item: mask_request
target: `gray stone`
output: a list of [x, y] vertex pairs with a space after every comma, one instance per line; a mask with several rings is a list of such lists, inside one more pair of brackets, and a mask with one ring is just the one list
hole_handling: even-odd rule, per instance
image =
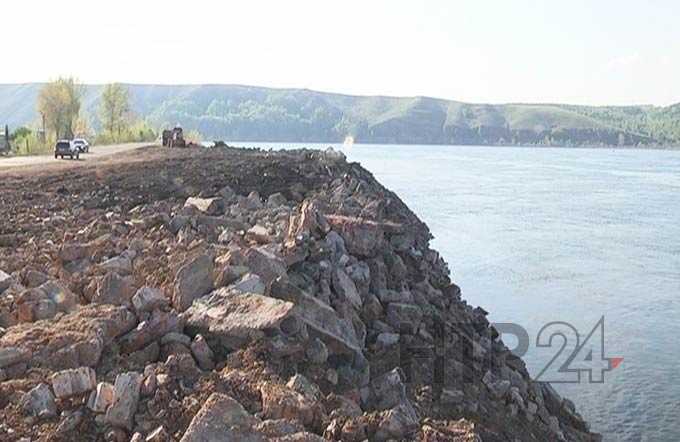
[[374, 440], [380, 442], [390, 440], [404, 440], [411, 439], [410, 435], [416, 431], [418, 427], [418, 417], [412, 405], [408, 402], [404, 402], [393, 408], [383, 413], [382, 418], [375, 433]]
[[268, 331], [279, 329], [284, 320], [293, 316], [294, 305], [289, 302], [254, 294], [240, 292], [223, 288], [215, 291], [208, 296], [199, 299], [184, 313], [187, 329], [202, 333], [208, 339], [219, 341], [223, 346], [229, 349], [235, 349], [240, 348], [252, 341], [264, 337]]
[[[30, 288], [35, 288], [47, 282], [49, 278], [47, 275], [41, 272], [33, 270], [27, 270], [24, 280], [26, 286]], [[2, 278], [0, 274], [0, 281]]]
[[0, 348], [15, 347], [21, 349], [31, 366], [60, 370], [85, 366], [93, 367], [98, 364], [102, 351], [117, 337], [131, 330], [137, 323], [135, 316], [124, 307], [94, 304], [83, 306], [71, 313], [60, 316], [53, 320], [18, 325], [10, 328], [0, 340]]
[[396, 368], [391, 371], [373, 380], [370, 385], [371, 389], [371, 401], [375, 409], [382, 410], [387, 410], [395, 407], [402, 403], [407, 402], [406, 388], [404, 382], [404, 377], [401, 369]]
[[64, 262], [70, 262], [80, 260], [85, 258], [89, 256], [90, 250], [89, 246], [84, 244], [71, 243], [69, 244], [64, 244], [61, 248], [59, 252], [59, 258]]
[[174, 289], [173, 304], [178, 311], [182, 312], [189, 308], [194, 300], [209, 293], [213, 288], [213, 274], [214, 266], [212, 257], [204, 254], [192, 259], [179, 269], [175, 278]]
[[377, 336], [376, 341], [377, 346], [382, 349], [390, 347], [399, 343], [400, 337], [399, 333], [394, 333], [384, 332], [386, 333], [381, 333]]
[[119, 343], [122, 351], [126, 353], [131, 353], [143, 349], [154, 341], [159, 339], [168, 333], [175, 331], [181, 331], [182, 324], [177, 314], [173, 311], [165, 313], [156, 309], [149, 320], [139, 323], [137, 327], [126, 334], [119, 339]]
[[248, 196], [243, 202], [243, 208], [250, 210], [257, 210], [263, 208], [262, 198], [257, 191], [252, 191]]
[[88, 367], [82, 367], [75, 369], [64, 370], [53, 374], [50, 379], [55, 396], [61, 399], [79, 395], [90, 391], [96, 388], [96, 375], [93, 369]]
[[169, 302], [162, 291], [158, 289], [149, 287], [141, 287], [132, 298], [132, 303], [137, 313], [150, 312], [157, 309], [163, 309], [169, 306]]
[[277, 278], [286, 275], [286, 266], [283, 260], [274, 254], [264, 248], [260, 247], [261, 248], [252, 248], [245, 251], [244, 256], [248, 266], [252, 272], [260, 276], [265, 285], [270, 283]]
[[400, 303], [390, 303], [387, 307], [387, 323], [393, 327], [401, 333], [414, 334], [416, 333], [422, 320], [422, 310], [416, 305]]
[[329, 354], [327, 347], [321, 339], [314, 338], [307, 347], [305, 351], [306, 356], [312, 363], [320, 365], [325, 363], [327, 361]]
[[68, 313], [74, 311], [79, 303], [76, 295], [69, 290], [67, 286], [57, 281], [48, 281], [38, 287], [41, 290], [46, 293], [47, 297], [54, 303], [58, 312]]
[[191, 338], [183, 333], [173, 331], [164, 335], [161, 339], [161, 345], [165, 345], [173, 343], [178, 343], [187, 347], [191, 346]]
[[30, 360], [32, 354], [27, 350], [15, 347], [5, 347], [0, 349], [0, 368], [4, 368], [7, 367]]
[[115, 396], [115, 391], [114, 386], [109, 383], [102, 382], [97, 385], [95, 390], [91, 392], [87, 405], [89, 409], [96, 413], [105, 413], [109, 406], [114, 402]]
[[68, 411], [62, 412], [62, 419], [57, 428], [56, 429], [56, 434], [62, 434], [69, 433], [75, 430], [82, 422], [84, 416], [82, 411], [77, 410], [72, 412]]
[[190, 221], [190, 217], [182, 215], [175, 215], [171, 220], [169, 226], [170, 231], [176, 236], [185, 226], [187, 226]]
[[249, 270], [248, 267], [242, 266], [230, 265], [226, 265], [220, 272], [216, 279], [215, 284], [215, 288], [219, 288], [231, 285], [247, 274]]
[[180, 442], [265, 442], [268, 438], [254, 429], [261, 421], [249, 414], [238, 402], [225, 394], [213, 393], [192, 420]]
[[220, 198], [205, 198], [191, 197], [186, 200], [184, 208], [192, 207], [207, 215], [217, 215], [223, 211], [223, 200]]
[[296, 374], [290, 379], [286, 385], [290, 388], [296, 391], [311, 400], [315, 401], [319, 401], [323, 396], [320, 389], [317, 385], [312, 383], [308, 378], [300, 374]]
[[260, 391], [262, 399], [262, 417], [269, 419], [284, 419], [297, 420], [306, 427], [314, 428], [321, 425], [325, 418], [325, 410], [321, 404], [290, 388], [273, 383], [263, 382], [260, 387]]
[[1, 294], [11, 286], [13, 282], [13, 278], [9, 275], [1, 270], [0, 271], [0, 294]]
[[336, 215], [328, 216], [327, 217], [329, 223], [343, 238], [347, 249], [350, 254], [363, 257], [374, 257], [383, 248], [385, 243], [384, 234], [384, 226], [380, 223], [359, 218]]
[[346, 249], [344, 240], [336, 231], [331, 231], [326, 235], [325, 240], [326, 244], [329, 246], [333, 255], [339, 257], [347, 254], [347, 249]]
[[266, 206], [269, 208], [276, 208], [287, 204], [287, 200], [285, 196], [281, 193], [274, 193], [267, 198]]
[[107, 260], [103, 262], [99, 265], [100, 268], [108, 272], [114, 272], [122, 276], [126, 276], [131, 274], [133, 269], [132, 265], [132, 261], [129, 257], [125, 256], [117, 256]]
[[304, 293], [299, 293], [292, 296], [295, 300], [297, 316], [307, 325], [308, 332], [311, 338], [317, 337], [325, 343], [328, 349], [331, 354], [344, 354], [353, 355], [360, 354], [362, 350], [362, 346], [358, 338], [354, 327], [351, 321], [339, 317], [336, 311], [328, 305], [317, 299]]
[[250, 240], [254, 241], [261, 244], [266, 244], [271, 243], [273, 239], [270, 233], [269, 229], [261, 225], [257, 224], [251, 228], [246, 232], [246, 237]]
[[510, 381], [497, 379], [491, 372], [492, 371], [487, 371], [482, 380], [494, 397], [497, 399], [503, 398], [507, 394], [510, 389], [511, 385]]
[[117, 375], [114, 386], [114, 401], [107, 410], [105, 419], [107, 423], [115, 427], [120, 427], [131, 431], [133, 424], [133, 417], [136, 412], [140, 394], [140, 390], [143, 378], [140, 374], [133, 372], [129, 372]]
[[387, 289], [383, 289], [378, 291], [378, 297], [383, 304], [396, 303], [413, 303], [414, 301], [412, 294], [408, 291], [405, 290], [399, 291]]
[[355, 284], [353, 280], [347, 275], [343, 269], [337, 268], [333, 274], [332, 282], [333, 288], [337, 294], [349, 302], [356, 309], [361, 309], [362, 305], [362, 301]]
[[196, 335], [196, 336], [191, 344], [191, 351], [199, 366], [203, 370], [212, 370], [215, 368], [214, 357], [214, 353], [202, 335]]
[[249, 293], [261, 295], [265, 294], [266, 289], [265, 285], [260, 277], [255, 274], [249, 273], [244, 275], [238, 280], [232, 284], [227, 287], [231, 290], [234, 290], [243, 293]]
[[218, 193], [219, 196], [223, 199], [225, 203], [232, 203], [235, 199], [237, 195], [234, 190], [230, 187], [228, 186], [224, 186]]
[[110, 272], [99, 282], [97, 290], [92, 300], [92, 303], [100, 304], [123, 305], [129, 305], [131, 300], [135, 292], [133, 277], [129, 276], [123, 277], [116, 273]]
[[48, 385], [43, 383], [42, 383], [37, 386], [26, 393], [23, 398], [22, 401], [23, 408], [31, 415], [40, 418], [49, 418], [57, 416], [57, 408], [54, 397]]
[[538, 410], [538, 406], [535, 402], [531, 401], [528, 401], [527, 404], [527, 408], [526, 410], [529, 415], [534, 415], [536, 414]]

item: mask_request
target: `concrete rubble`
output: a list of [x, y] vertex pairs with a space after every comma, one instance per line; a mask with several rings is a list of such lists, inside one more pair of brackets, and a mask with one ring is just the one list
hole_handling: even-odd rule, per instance
[[[177, 442], [236, 441], [377, 441], [400, 440], [439, 441], [599, 441], [570, 400], [561, 397], [550, 385], [532, 381], [522, 360], [511, 354], [481, 310], [465, 303], [443, 259], [429, 245], [430, 231], [395, 194], [384, 188], [369, 172], [333, 151], [270, 151], [218, 148], [193, 151], [140, 151], [122, 162], [91, 169], [83, 167], [66, 177], [51, 171], [0, 182], [0, 202], [10, 215], [0, 221], [0, 234], [13, 234], [11, 245], [0, 248], [0, 440], [60, 441], [65, 440]], [[434, 355], [447, 354], [442, 375]]]

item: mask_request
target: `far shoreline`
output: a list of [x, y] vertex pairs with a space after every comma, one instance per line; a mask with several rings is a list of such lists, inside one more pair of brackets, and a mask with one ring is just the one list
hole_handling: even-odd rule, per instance
[[[523, 145], [501, 144], [477, 145], [479, 144], [425, 144], [403, 143], [379, 143], [365, 142], [355, 143], [351, 145], [345, 145], [341, 142], [323, 141], [277, 141], [267, 140], [261, 141], [257, 140], [238, 140], [236, 141], [224, 141], [229, 147], [242, 147], [241, 144], [266, 144], [289, 145], [310, 145], [335, 148], [342, 147], [350, 148], [360, 146], [364, 147], [381, 146], [416, 147], [469, 147], [487, 149], [491, 148], [512, 149], [554, 149], [573, 150], [577, 149], [584, 150], [614, 150], [631, 151], [635, 150], [646, 151], [652, 150], [657, 151], [680, 151], [680, 146], [595, 146], [567, 146], [553, 145], [549, 146], [541, 145]], [[214, 143], [221, 140], [205, 141], [202, 143]]]

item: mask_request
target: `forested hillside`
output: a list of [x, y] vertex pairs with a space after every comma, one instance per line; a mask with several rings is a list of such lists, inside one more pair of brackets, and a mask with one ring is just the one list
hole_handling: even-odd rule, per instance
[[[223, 85], [129, 85], [132, 108], [135, 114], [158, 128], [179, 124], [188, 130], [198, 130], [205, 138], [237, 141], [341, 142], [349, 136], [362, 143], [518, 145], [550, 145], [571, 146], [594, 145], [627, 145], [668, 146], [680, 144], [680, 104], [667, 107], [641, 106], [613, 107], [597, 107], [549, 104], [473, 104], [430, 98], [361, 97], [294, 89], [271, 89], [258, 87]], [[41, 84], [0, 85], [0, 123], [12, 127], [37, 124], [36, 99]], [[83, 113], [93, 127], [97, 126], [97, 112], [102, 86], [84, 86]]]

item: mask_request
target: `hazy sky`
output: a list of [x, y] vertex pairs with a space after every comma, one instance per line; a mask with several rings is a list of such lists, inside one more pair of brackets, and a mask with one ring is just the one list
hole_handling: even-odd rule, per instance
[[356, 94], [424, 95], [476, 102], [564, 102], [590, 104], [667, 104], [680, 102], [680, 0], [255, 0], [239, 1], [175, 0], [155, 1], [5, 0], [2, 4], [0, 34], [3, 57], [0, 79], [2, 83], [42, 81], [70, 74], [85, 82], [196, 83], [222, 83], [304, 88]]

